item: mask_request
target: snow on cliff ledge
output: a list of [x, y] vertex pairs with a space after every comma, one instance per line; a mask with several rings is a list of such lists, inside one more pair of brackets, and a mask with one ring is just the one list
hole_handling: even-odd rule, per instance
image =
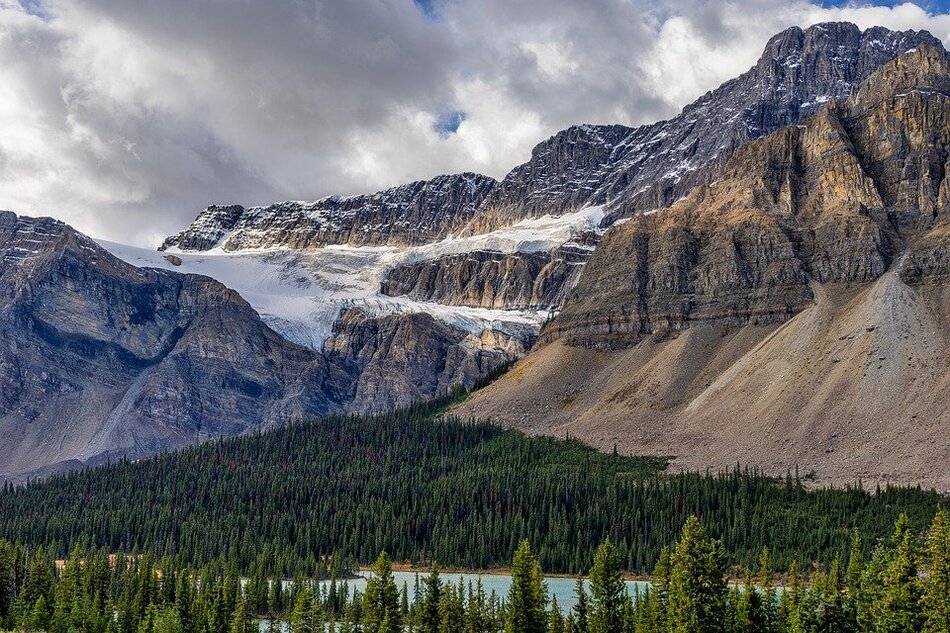
[[[355, 247], [340, 245], [304, 250], [282, 248], [226, 252], [219, 248], [201, 252], [181, 252], [174, 248], [164, 253], [101, 240], [100, 245], [130, 264], [209, 276], [239, 292], [258, 312], [266, 323], [287, 339], [320, 350], [331, 331], [342, 308], [357, 308], [375, 316], [397, 313], [422, 312], [476, 335], [486, 330], [496, 330], [517, 336], [536, 333], [547, 316], [547, 311], [503, 310], [442, 305], [380, 294], [381, 283], [389, 269], [400, 264], [435, 259], [444, 256], [485, 250], [505, 253], [550, 251], [584, 232], [595, 231], [604, 215], [600, 206], [557, 217], [547, 216], [523, 220], [509, 227], [481, 235], [453, 237], [419, 247]], [[181, 260], [178, 266], [169, 259]]]

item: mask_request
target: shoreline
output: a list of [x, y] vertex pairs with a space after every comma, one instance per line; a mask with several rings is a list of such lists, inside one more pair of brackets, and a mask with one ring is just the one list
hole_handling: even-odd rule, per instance
[[[500, 567], [485, 569], [477, 569], [453, 567], [438, 567], [439, 574], [457, 574], [477, 576], [511, 576], [511, 567]], [[407, 563], [400, 563], [392, 562], [391, 567], [394, 572], [400, 572], [417, 573], [421, 576], [427, 575], [432, 567]], [[578, 575], [564, 572], [541, 572], [545, 578], [570, 579], [576, 579], [580, 577], [585, 580], [589, 580], [589, 575], [585, 574]], [[650, 576], [641, 575], [625, 572], [622, 574], [624, 581], [652, 582]], [[370, 572], [373, 568], [369, 565], [360, 565], [355, 570], [359, 572]]]
[[[476, 569], [453, 567], [438, 567], [439, 574], [457, 574], [469, 576], [511, 576], [511, 567], [500, 567], [485, 569]], [[421, 578], [430, 572], [431, 567], [406, 563], [398, 563], [392, 562], [391, 567], [394, 572], [418, 573]], [[541, 572], [544, 578], [577, 580], [577, 577], [589, 582], [589, 574], [582, 574], [578, 575], [562, 572]], [[633, 582], [654, 583], [651, 575], [635, 574], [626, 571], [621, 574], [624, 582]], [[744, 585], [745, 578], [727, 574], [726, 580], [729, 587]], [[785, 574], [776, 574], [773, 578], [773, 586], [777, 588], [785, 586], [787, 579]], [[355, 570], [357, 574], [364, 572], [371, 572], [373, 568], [369, 565], [358, 565]], [[761, 585], [761, 578], [753, 575], [753, 581], [756, 586]]]

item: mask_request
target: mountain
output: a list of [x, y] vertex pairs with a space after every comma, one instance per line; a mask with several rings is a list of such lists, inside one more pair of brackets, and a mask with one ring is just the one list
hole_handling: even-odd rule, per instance
[[932, 485], [950, 491], [950, 476], [938, 467], [950, 457], [948, 314], [943, 289], [950, 279], [947, 256], [950, 232], [950, 63], [944, 49], [919, 45], [874, 72], [845, 101], [830, 100], [811, 118], [739, 147], [715, 183], [698, 187], [664, 211], [639, 216], [607, 232], [557, 318], [543, 329], [540, 347], [508, 375], [466, 403], [465, 414], [484, 415], [529, 430], [571, 435], [636, 453], [675, 455], [682, 468], [727, 467], [738, 462], [778, 472], [804, 465], [821, 481], [884, 480]]
[[165, 240], [159, 250], [175, 247], [187, 251], [200, 251], [219, 246], [226, 251], [281, 246], [298, 249], [314, 248], [331, 244], [348, 244], [353, 246], [420, 245], [443, 239], [468, 221], [495, 184], [494, 179], [473, 173], [437, 177], [428, 181], [418, 181], [373, 194], [347, 197], [332, 196], [313, 202], [283, 202], [264, 207], [245, 208], [239, 205], [207, 207], [186, 230]]
[[[224, 280], [243, 294], [275, 329], [293, 340], [320, 350], [340, 309], [354, 307], [377, 315], [408, 310], [425, 312], [454, 327], [464, 322], [468, 332], [477, 336], [497, 325], [527, 348], [548, 313], [562, 305], [607, 225], [641, 211], [660, 208], [685, 194], [694, 184], [713, 181], [737, 146], [814, 113], [822, 103], [848, 97], [853, 85], [899, 53], [919, 45], [943, 46], [928, 32], [895, 32], [878, 27], [862, 31], [850, 23], [825, 23], [805, 29], [791, 28], [771, 38], [755, 67], [695, 101], [673, 119], [641, 127], [583, 125], [569, 128], [535, 147], [528, 162], [513, 169], [501, 182], [471, 173], [444, 176], [362, 196], [326, 198], [312, 203], [286, 202], [263, 207], [210, 206], [186, 230], [166, 240], [161, 249], [183, 257], [190, 253], [219, 256], [225, 253], [263, 260], [261, 248], [286, 252], [266, 256], [275, 276], [307, 280], [301, 293], [315, 293], [342, 305], [335, 311], [254, 298], [262, 295], [257, 274]], [[161, 259], [135, 256], [136, 260], [168, 267]], [[222, 278], [215, 270], [195, 270]]]
[[483, 343], [424, 314], [389, 315], [378, 319], [361, 315], [339, 319], [326, 354], [288, 341], [272, 330], [237, 292], [208, 277], [129, 265], [61, 222], [46, 218], [32, 219], [0, 211], [0, 432], [6, 438], [0, 450], [0, 476], [12, 477], [53, 471], [124, 455], [136, 457], [214, 437], [340, 411], [374, 411], [431, 398], [455, 385], [470, 386], [510, 358], [499, 339]]
[[569, 212], [588, 205], [607, 205], [606, 224], [635, 213], [664, 207], [686, 194], [695, 185], [711, 182], [735, 147], [814, 114], [825, 101], [847, 99], [853, 86], [900, 53], [923, 44], [943, 49], [940, 41], [925, 31], [894, 32], [879, 26], [862, 31], [852, 23], [822, 23], [803, 30], [795, 26], [771, 38], [757, 63], [750, 70], [698, 99], [672, 119], [636, 128], [614, 125], [580, 125], [562, 131], [535, 147], [529, 161], [513, 169], [486, 197], [470, 226], [480, 231], [526, 217]]
[[[2, 216], [0, 251], [4, 258], [0, 427], [15, 440], [0, 450], [0, 472], [14, 476], [124, 455], [144, 455], [213, 435], [237, 433], [303, 416], [376, 411], [428, 398], [460, 385], [469, 388], [504, 364], [528, 356], [508, 377], [472, 400], [471, 411], [539, 432], [568, 430], [593, 443], [632, 451], [679, 455], [678, 465], [693, 466], [726, 460], [703, 430], [681, 431], [686, 406], [764, 338], [819, 306], [834, 321], [820, 297], [841, 301], [859, 285], [898, 280], [872, 296], [882, 311], [893, 294], [917, 306], [903, 288], [919, 289], [944, 275], [940, 222], [924, 220], [943, 203], [940, 122], [905, 108], [897, 111], [921, 119], [909, 137], [901, 121], [881, 120], [868, 132], [858, 123], [889, 112], [879, 100], [939, 99], [945, 51], [931, 34], [825, 23], [776, 35], [754, 68], [699, 99], [675, 118], [644, 127], [576, 126], [551, 137], [501, 181], [470, 173], [442, 176], [371, 194], [256, 207], [213, 205], [156, 251], [91, 240], [54, 221]], [[801, 446], [767, 464], [754, 446], [741, 455], [750, 462], [785, 469], [791, 459], [812, 459], [813, 429], [806, 429]], [[892, 404], [911, 392], [876, 383], [875, 399]], [[927, 314], [916, 308], [922, 350], [942, 339], [925, 333]], [[713, 332], [668, 361], [659, 353]], [[715, 403], [745, 402], [733, 383]], [[744, 419], [723, 403], [710, 420]], [[662, 411], [662, 429], [642, 422], [654, 410]], [[789, 402], [781, 415], [800, 415], [799, 402]], [[627, 399], [633, 378], [646, 395]], [[872, 323], [868, 336], [881, 337], [886, 328]], [[748, 386], [761, 378], [750, 360]], [[823, 345], [825, 340], [797, 339], [795, 345]], [[855, 470], [877, 463], [871, 453]], [[811, 329], [824, 337], [837, 328]], [[911, 360], [931, 363], [922, 351]]]

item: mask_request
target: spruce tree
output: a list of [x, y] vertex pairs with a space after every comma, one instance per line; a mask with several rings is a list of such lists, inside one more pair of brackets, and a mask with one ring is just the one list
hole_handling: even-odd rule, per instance
[[539, 562], [532, 552], [528, 541], [524, 539], [519, 546], [513, 559], [508, 604], [508, 611], [505, 627], [505, 633], [544, 633], [546, 625], [545, 616], [546, 594]]
[[722, 631], [726, 605], [727, 587], [724, 576], [725, 556], [721, 544], [709, 538], [697, 517], [691, 516], [684, 526], [681, 538], [677, 543], [671, 557], [668, 616], [669, 630], [673, 633], [718, 633]]
[[155, 620], [153, 629], [154, 633], [186, 633], [177, 612], [174, 608], [167, 607], [160, 610]]
[[419, 633], [438, 633], [441, 621], [441, 604], [443, 592], [443, 587], [438, 570], [434, 565], [428, 574], [423, 580], [423, 591], [421, 601], [421, 607], [419, 615]]
[[927, 534], [925, 550], [927, 575], [923, 583], [922, 602], [926, 633], [950, 633], [950, 517], [945, 509], [940, 509], [936, 515]]
[[665, 546], [661, 550], [653, 573], [654, 585], [651, 595], [652, 602], [651, 613], [651, 626], [657, 631], [663, 631], [668, 627], [667, 615], [669, 596], [671, 565], [671, 556], [669, 548]]
[[387, 633], [391, 631], [400, 631], [402, 623], [399, 601], [399, 592], [394, 580], [391, 563], [386, 552], [382, 552], [372, 567], [363, 598], [362, 620], [365, 633]]
[[[313, 593], [309, 587], [304, 587], [297, 590], [297, 594], [289, 620], [289, 625], [290, 633], [313, 633], [312, 624]], [[295, 582], [296, 587], [299, 582]]]
[[564, 619], [557, 601], [556, 597], [552, 596], [548, 620], [547, 633], [566, 633], [564, 629]]
[[778, 599], [773, 577], [774, 573], [771, 564], [768, 548], [763, 548], [759, 558], [759, 574], [761, 594], [762, 628], [763, 633], [772, 633], [777, 630], [777, 605]]
[[252, 620], [251, 615], [248, 610], [248, 604], [247, 600], [242, 598], [238, 600], [237, 605], [233, 614], [230, 629], [230, 633], [256, 633], [252, 624]]
[[591, 596], [592, 603], [589, 628], [590, 633], [612, 633], [621, 630], [623, 609], [626, 591], [622, 575], [619, 553], [608, 538], [597, 548], [590, 574]]
[[589, 633], [589, 610], [588, 595], [585, 588], [583, 579], [578, 577], [575, 584], [576, 603], [573, 609], [574, 618], [572, 632], [575, 633]]
[[920, 607], [920, 590], [917, 574], [917, 553], [913, 535], [906, 515], [901, 515], [891, 540], [891, 548], [882, 578], [883, 582], [883, 592], [880, 599], [873, 609], [876, 631], [880, 633], [915, 633], [921, 631], [922, 623]]

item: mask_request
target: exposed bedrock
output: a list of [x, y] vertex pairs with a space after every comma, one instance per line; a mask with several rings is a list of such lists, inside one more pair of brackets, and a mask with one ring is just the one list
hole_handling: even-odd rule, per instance
[[448, 305], [503, 309], [547, 309], [559, 307], [580, 277], [581, 270], [592, 252], [588, 247], [565, 245], [549, 252], [527, 253], [502, 253], [491, 251], [478, 251], [399, 265], [388, 272], [382, 284], [382, 293], [391, 296], [405, 296], [422, 301], [431, 301]]

